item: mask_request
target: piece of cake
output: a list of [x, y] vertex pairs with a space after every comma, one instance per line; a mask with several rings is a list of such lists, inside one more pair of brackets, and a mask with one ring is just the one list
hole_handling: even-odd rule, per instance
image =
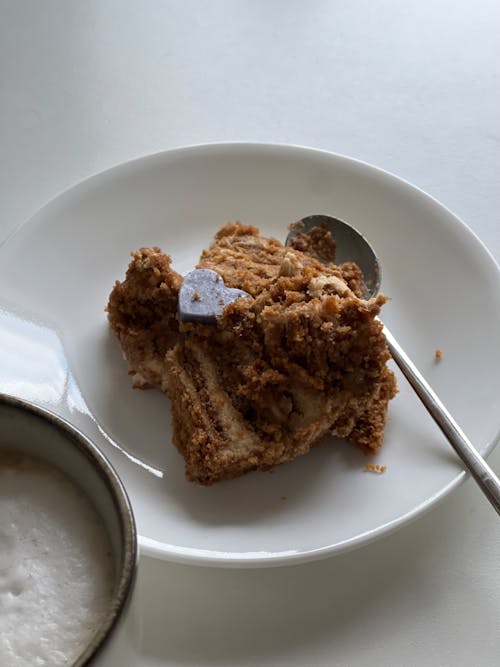
[[153, 386], [166, 390], [166, 354], [179, 340], [179, 327], [177, 317], [177, 298], [183, 277], [172, 269], [170, 257], [162, 253], [158, 247], [140, 249], [133, 253], [124, 282], [116, 281], [107, 306], [108, 317], [111, 327], [118, 337], [124, 358], [127, 362], [134, 387], [143, 388]]
[[389, 355], [381, 324], [376, 318], [386, 297], [364, 300], [361, 272], [353, 263], [337, 266], [331, 262], [326, 266], [316, 258], [335, 249], [325, 236], [299, 236], [291, 248], [274, 239], [262, 238], [254, 227], [228, 223], [216, 235], [212, 245], [202, 253], [198, 267], [216, 270], [228, 286], [242, 289], [252, 295], [228, 305], [215, 324], [179, 323], [176, 317], [176, 297], [182, 278], [170, 268], [170, 259], [157, 249], [144, 249], [135, 254], [124, 282], [115, 284], [108, 307], [110, 324], [117, 333], [136, 385], [155, 385], [171, 397], [174, 443], [185, 459], [187, 478], [203, 485], [258, 469], [265, 470], [306, 453], [327, 434], [343, 437], [367, 451], [375, 451], [381, 446], [389, 402], [396, 392], [395, 377], [386, 365]]

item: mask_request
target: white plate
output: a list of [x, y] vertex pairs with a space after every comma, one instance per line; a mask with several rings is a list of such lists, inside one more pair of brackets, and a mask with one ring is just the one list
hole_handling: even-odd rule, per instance
[[[123, 277], [131, 249], [156, 244], [173, 256], [175, 269], [187, 273], [220, 224], [236, 219], [259, 226], [263, 233], [285, 239], [287, 223], [310, 213], [329, 213], [351, 222], [374, 243], [382, 262], [385, 292], [393, 298], [384, 311], [385, 320], [482, 453], [490, 452], [498, 436], [500, 408], [500, 278], [496, 263], [468, 228], [433, 199], [396, 177], [357, 161], [311, 149], [272, 145], [222, 144], [174, 150], [127, 163], [85, 181], [51, 202], [0, 248], [0, 389], [46, 406], [69, 419], [98, 443], [123, 477], [135, 510], [144, 551], [171, 560], [221, 565], [248, 566], [291, 563], [337, 553], [368, 542], [415, 518], [451, 490], [464, 477], [455, 455], [403, 379], [399, 377], [400, 393], [391, 405], [384, 447], [375, 460], [388, 468], [383, 476], [364, 472], [365, 456], [344, 442], [327, 443], [305, 457], [268, 473], [256, 473], [206, 489], [184, 481], [182, 460], [171, 444], [169, 403], [158, 391], [133, 391], [116, 342], [108, 330], [104, 309], [113, 281]], [[443, 349], [443, 360], [434, 362], [434, 349]]]

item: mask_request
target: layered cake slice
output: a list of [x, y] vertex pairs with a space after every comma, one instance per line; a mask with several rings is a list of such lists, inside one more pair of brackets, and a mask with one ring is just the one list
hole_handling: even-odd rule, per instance
[[187, 478], [201, 484], [211, 484], [223, 478], [235, 477], [254, 469], [267, 469], [306, 453], [327, 434], [341, 436], [367, 451], [375, 451], [381, 446], [389, 401], [397, 391], [394, 376], [386, 365], [389, 355], [380, 322], [376, 318], [386, 297], [364, 300], [362, 277], [358, 268], [350, 263], [339, 266], [321, 263], [316, 257], [334, 250], [327, 238], [299, 236], [294, 247], [286, 247], [277, 240], [261, 237], [257, 228], [229, 223], [218, 232], [212, 245], [202, 253], [199, 266], [217, 271], [228, 286], [245, 290], [251, 296], [228, 305], [214, 324], [179, 323], [176, 317], [176, 296], [182, 279], [170, 268], [170, 260], [156, 249], [139, 251], [133, 258], [124, 282], [115, 284], [108, 307], [110, 323], [118, 336], [131, 373], [140, 382], [157, 386], [170, 396], [174, 423], [173, 441], [185, 460]]

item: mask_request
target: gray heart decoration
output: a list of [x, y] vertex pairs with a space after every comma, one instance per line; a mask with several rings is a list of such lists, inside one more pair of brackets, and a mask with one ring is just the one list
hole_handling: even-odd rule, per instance
[[194, 322], [206, 324], [214, 324], [225, 307], [239, 298], [246, 298], [251, 295], [240, 289], [226, 287], [222, 277], [215, 271], [208, 269], [196, 269], [185, 276], [178, 295], [178, 311], [179, 319], [183, 322]]

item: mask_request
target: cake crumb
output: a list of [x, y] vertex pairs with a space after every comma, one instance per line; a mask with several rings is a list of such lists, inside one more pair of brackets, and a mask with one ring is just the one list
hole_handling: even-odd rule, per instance
[[442, 358], [442, 350], [436, 347], [434, 355], [435, 361], [440, 361]]
[[195, 301], [199, 301], [201, 298], [201, 294], [200, 296], [199, 292], [194, 292], [193, 297], [192, 295], [192, 300]]
[[365, 471], [367, 472], [371, 472], [377, 474], [382, 474], [386, 472], [387, 468], [385, 465], [376, 464], [372, 463], [369, 463], [365, 464]]

